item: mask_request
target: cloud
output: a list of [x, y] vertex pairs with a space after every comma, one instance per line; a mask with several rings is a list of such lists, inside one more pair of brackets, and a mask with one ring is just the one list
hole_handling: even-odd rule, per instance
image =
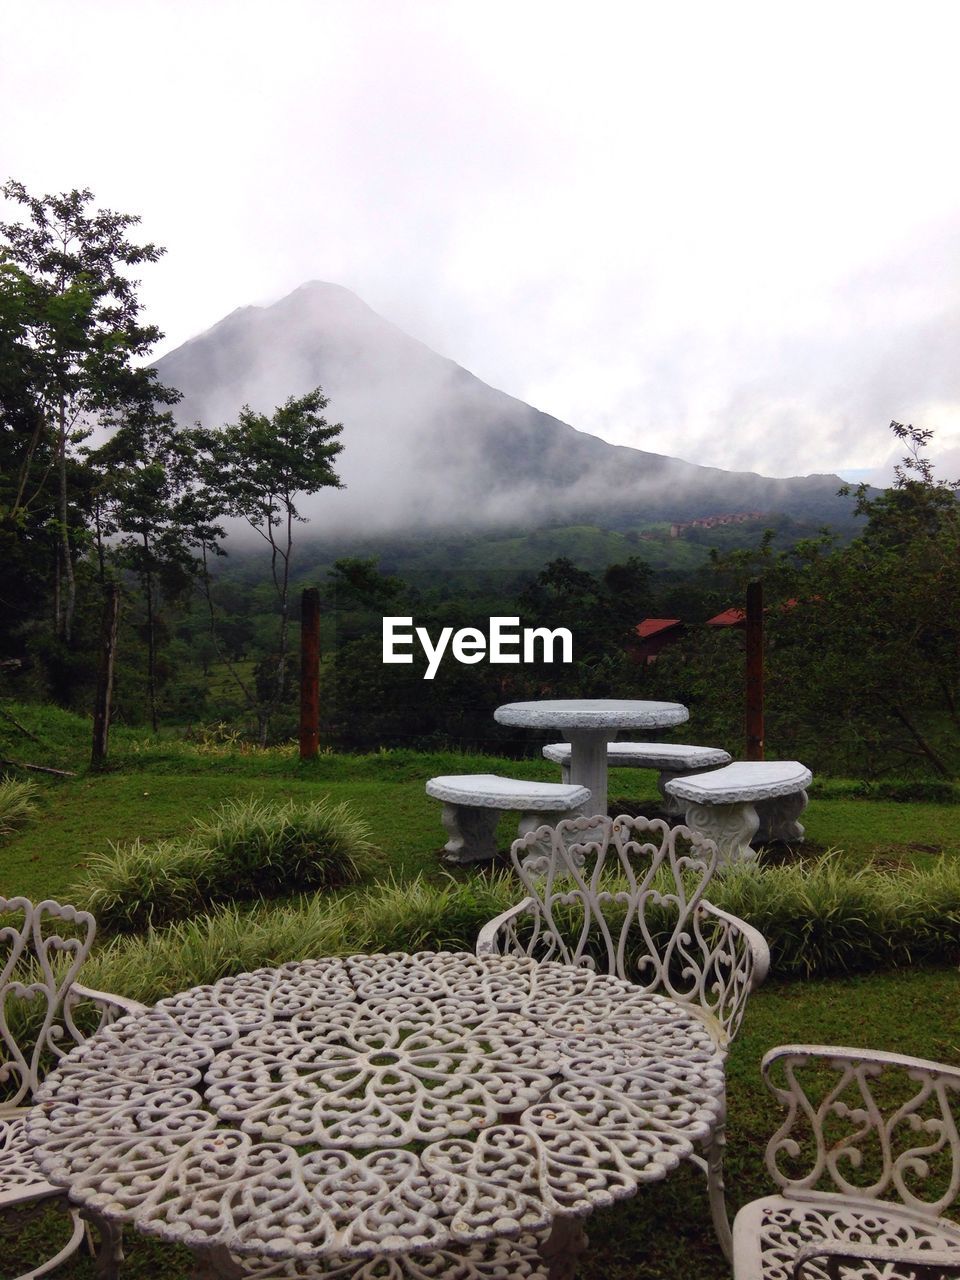
[[37, 0], [5, 14], [0, 110], [20, 123], [5, 136], [1, 168], [40, 192], [89, 184], [104, 205], [144, 214], [143, 234], [168, 246], [167, 257], [144, 273], [143, 294], [171, 349], [240, 305], [270, 303], [311, 278], [340, 281], [397, 324], [490, 383], [605, 439], [708, 463], [784, 473], [882, 462], [889, 418], [923, 419], [956, 440], [956, 308], [960, 180], [951, 164], [959, 10], [945, 3], [877, 4], [778, 6], [755, 0], [732, 6], [488, 1], [481, 6], [433, 0], [278, 0], [274, 4]]

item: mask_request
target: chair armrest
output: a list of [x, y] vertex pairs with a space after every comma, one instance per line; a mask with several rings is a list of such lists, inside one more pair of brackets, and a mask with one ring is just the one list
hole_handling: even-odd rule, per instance
[[730, 926], [742, 935], [752, 956], [752, 961], [749, 990], [753, 990], [763, 982], [768, 974], [770, 965], [770, 956], [769, 947], [763, 935], [753, 926], [741, 919], [717, 907], [712, 903], [705, 899], [700, 904], [705, 913]]
[[[702, 956], [698, 1000], [704, 1012], [716, 1020], [722, 1030], [723, 1041], [727, 1046], [736, 1035], [744, 1014], [747, 998], [752, 990], [763, 980], [769, 968], [769, 949], [763, 936], [751, 926], [703, 898], [699, 905], [693, 922]], [[712, 931], [703, 929], [704, 922], [715, 927]]]
[[491, 920], [482, 927], [478, 936], [475, 950], [477, 955], [489, 955], [502, 954], [497, 944], [497, 936], [505, 926], [509, 926], [518, 916], [531, 909], [534, 902], [533, 898], [528, 897]]
[[815, 1262], [832, 1277], [839, 1277], [841, 1264], [850, 1265], [867, 1261], [897, 1264], [897, 1280], [955, 1280], [960, 1277], [960, 1250], [909, 1249], [891, 1245], [867, 1245], [852, 1241], [837, 1240], [808, 1243], [799, 1249], [794, 1259], [792, 1273], [794, 1280], [803, 1280], [807, 1264]]
[[960, 1088], [960, 1068], [952, 1065], [885, 1051], [846, 1046], [803, 1044], [783, 1044], [768, 1050], [761, 1061], [761, 1074], [768, 1079], [771, 1066], [781, 1060], [799, 1062], [817, 1060], [838, 1065], [847, 1064], [872, 1068], [871, 1074], [876, 1074], [885, 1067], [901, 1068], [909, 1072], [928, 1073], [951, 1082], [954, 1088]]
[[66, 998], [67, 1007], [71, 1012], [80, 1001], [87, 1001], [100, 1011], [100, 1019], [96, 1030], [112, 1023], [122, 1016], [145, 1012], [149, 1007], [139, 1002], [116, 994], [91, 989], [74, 982]]

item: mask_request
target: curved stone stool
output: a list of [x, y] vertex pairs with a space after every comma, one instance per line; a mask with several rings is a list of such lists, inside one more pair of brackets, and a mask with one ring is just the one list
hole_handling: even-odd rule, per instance
[[520, 810], [521, 816], [518, 830], [521, 836], [543, 825], [553, 825], [562, 816], [581, 809], [592, 798], [589, 789], [576, 785], [534, 782], [493, 775], [450, 775], [433, 778], [426, 783], [426, 794], [443, 802], [441, 819], [449, 838], [444, 848], [446, 861], [458, 864], [489, 860], [496, 856], [496, 828], [501, 811]]
[[[607, 768], [622, 767], [659, 769], [658, 786], [666, 813], [682, 817], [684, 805], [666, 791], [666, 783], [678, 777], [683, 777], [731, 763], [731, 755], [720, 748], [657, 742], [615, 742], [607, 743]], [[569, 782], [572, 747], [570, 743], [555, 743], [544, 746], [542, 750], [544, 757], [561, 765], [563, 783]]]
[[759, 843], [779, 838], [794, 843], [803, 841], [804, 828], [798, 820], [807, 804], [806, 789], [812, 780], [812, 773], [798, 761], [749, 761], [732, 763], [723, 768], [692, 776], [676, 778], [666, 784], [666, 791], [685, 805], [685, 824], [714, 840], [720, 849], [724, 865], [756, 858], [750, 842], [756, 838]]

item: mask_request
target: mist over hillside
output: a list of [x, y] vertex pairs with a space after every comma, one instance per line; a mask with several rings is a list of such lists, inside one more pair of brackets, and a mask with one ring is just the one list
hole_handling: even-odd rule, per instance
[[810, 524], [850, 525], [853, 501], [836, 496], [842, 481], [834, 474], [778, 479], [705, 467], [654, 453], [608, 444], [490, 386], [380, 317], [351, 292], [335, 284], [312, 282], [268, 307], [243, 307], [155, 363], [161, 381], [182, 391], [177, 419], [212, 426], [235, 420], [243, 404], [268, 414], [287, 398], [321, 385], [331, 401], [327, 417], [344, 424], [339, 472], [347, 488], [327, 491], [303, 505], [316, 530], [375, 535], [432, 528], [470, 530], [585, 524], [614, 529], [744, 511], [779, 512]]

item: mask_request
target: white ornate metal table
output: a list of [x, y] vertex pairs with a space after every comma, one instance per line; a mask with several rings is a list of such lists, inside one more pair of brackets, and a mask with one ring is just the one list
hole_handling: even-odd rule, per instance
[[494, 717], [498, 723], [512, 726], [549, 729], [563, 734], [571, 743], [570, 782], [589, 788], [592, 797], [588, 812], [606, 815], [608, 800], [608, 769], [607, 744], [622, 730], [644, 728], [660, 728], [684, 723], [689, 717], [688, 709], [679, 703], [638, 700], [598, 699], [548, 700], [506, 704], [496, 709]]
[[711, 1133], [719, 1118], [723, 1064], [704, 1021], [674, 1002], [602, 973], [520, 957], [439, 952], [329, 958], [245, 974], [168, 999], [99, 1032], [66, 1059], [40, 1090], [28, 1135], [44, 1173], [97, 1218], [193, 1247], [205, 1275], [238, 1277], [254, 1259], [345, 1260], [483, 1243], [538, 1232], [551, 1277], [570, 1277], [584, 1241], [580, 1218], [663, 1177]]

